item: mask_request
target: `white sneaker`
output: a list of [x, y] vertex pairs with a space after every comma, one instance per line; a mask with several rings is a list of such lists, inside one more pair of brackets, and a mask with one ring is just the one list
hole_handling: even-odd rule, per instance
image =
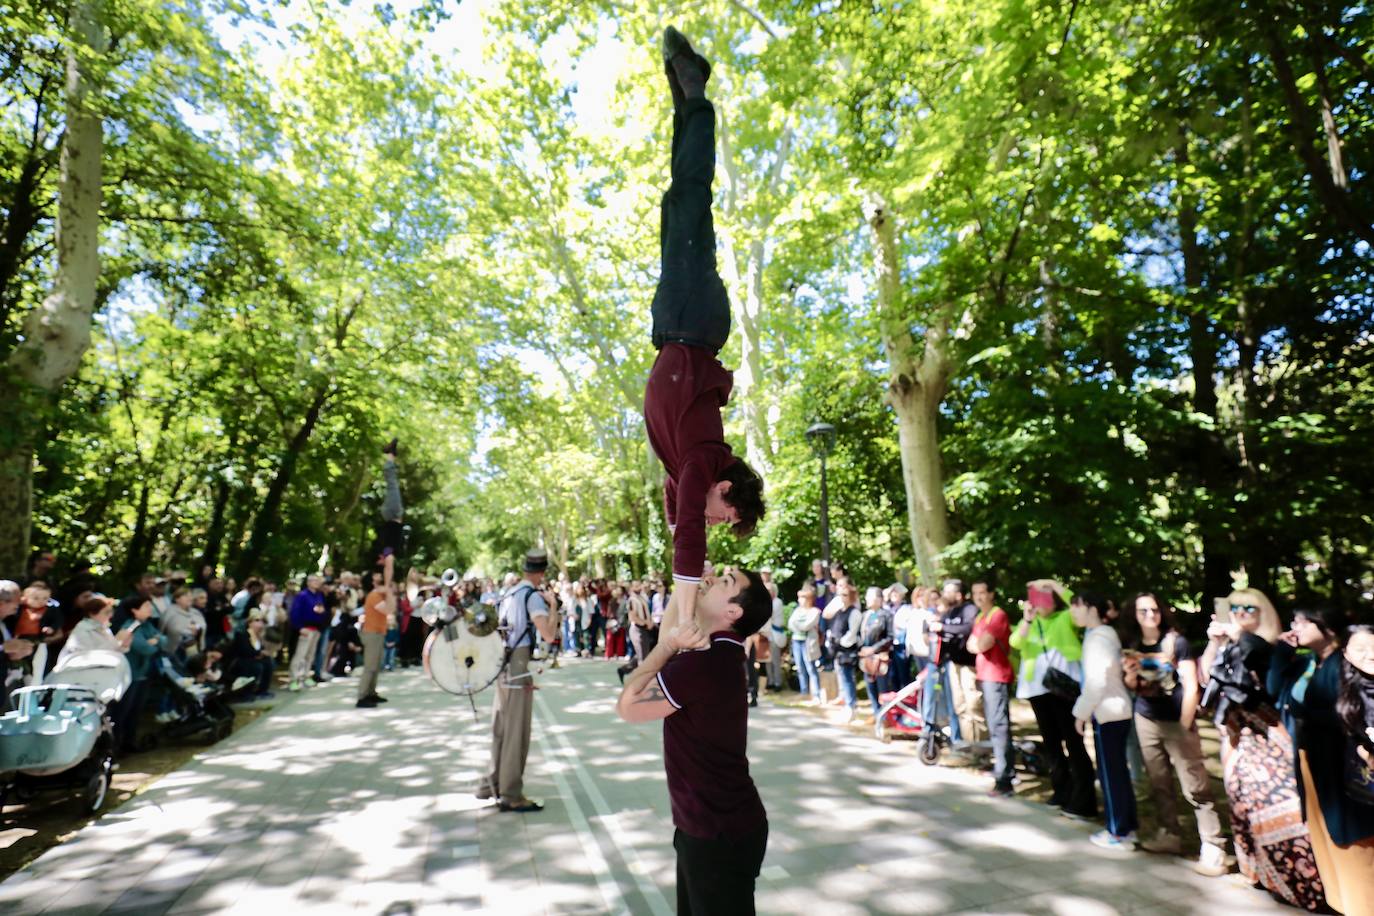
[[1136, 841], [1136, 836], [1134, 832], [1124, 836], [1118, 836], [1111, 833], [1107, 830], [1102, 830], [1091, 835], [1089, 839], [1093, 845], [1106, 849], [1120, 851], [1133, 851]]
[[159, 724], [164, 724], [176, 721], [179, 717], [177, 713], [173, 711], [163, 712], [154, 717]]
[[241, 676], [233, 680], [231, 687], [231, 692], [237, 692], [249, 685], [256, 682], [257, 678], [250, 676]]
[[1225, 875], [1228, 871], [1225, 849], [1210, 843], [1203, 843], [1198, 860], [1192, 868], [1197, 874], [1210, 877], [1217, 877]]
[[854, 722], [857, 717], [857, 709], [852, 707], [847, 710], [845, 722], [847, 724]]
[[1179, 835], [1160, 828], [1153, 836], [1140, 844], [1142, 849], [1152, 853], [1178, 856], [1181, 852], [1181, 840]]

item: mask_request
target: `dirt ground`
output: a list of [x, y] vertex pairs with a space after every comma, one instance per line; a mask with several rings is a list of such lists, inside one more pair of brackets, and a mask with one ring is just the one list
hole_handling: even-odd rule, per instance
[[[162, 742], [157, 748], [121, 758], [114, 774], [111, 787], [101, 811], [94, 815], [84, 812], [77, 791], [40, 795], [28, 804], [10, 802], [0, 813], [0, 880], [7, 878], [50, 848], [64, 842], [88, 823], [115, 810], [129, 799], [139, 794], [162, 776], [177, 769], [207, 747], [201, 739]], [[242, 728], [271, 710], [269, 706], [241, 706], [235, 708], [234, 730]], [[146, 729], [153, 731], [157, 726], [149, 724]]]

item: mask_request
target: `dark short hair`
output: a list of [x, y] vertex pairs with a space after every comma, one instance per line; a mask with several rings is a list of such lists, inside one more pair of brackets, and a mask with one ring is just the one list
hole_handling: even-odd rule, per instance
[[725, 468], [720, 477], [720, 481], [728, 481], [732, 485], [722, 496], [725, 502], [736, 509], [739, 519], [732, 527], [734, 534], [742, 537], [752, 534], [757, 526], [758, 520], [764, 516], [766, 507], [763, 497], [763, 482], [759, 475], [742, 460], [737, 460]]
[[1105, 618], [1105, 616], [1108, 605], [1107, 599], [1100, 593], [1089, 590], [1083, 590], [1073, 596], [1073, 603], [1078, 603], [1095, 609], [1101, 618]]
[[970, 589], [982, 584], [990, 592], [996, 593], [996, 588], [992, 576], [985, 575], [974, 578], [970, 584]]
[[772, 619], [773, 597], [758, 573], [737, 568], [736, 573], [744, 581], [738, 594], [731, 601], [741, 608], [742, 614], [732, 625], [732, 629], [741, 637], [746, 638], [753, 635]]
[[1346, 616], [1340, 609], [1326, 605], [1318, 605], [1304, 608], [1296, 608], [1293, 616], [1304, 618], [1315, 624], [1331, 637], [1339, 637], [1346, 628]]

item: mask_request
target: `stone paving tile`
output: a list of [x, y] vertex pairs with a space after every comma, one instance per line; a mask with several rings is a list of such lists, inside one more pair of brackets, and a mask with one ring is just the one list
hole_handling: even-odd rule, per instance
[[[667, 915], [676, 911], [672, 827], [661, 761], [661, 725], [627, 726], [614, 719], [615, 665], [599, 660], [578, 660], [540, 676], [526, 791], [548, 805], [540, 815], [504, 815], [471, 796], [489, 756], [489, 694], [481, 698], [476, 719], [466, 702], [444, 695], [415, 670], [384, 675], [382, 689], [393, 702], [370, 711], [353, 708], [354, 684], [344, 680], [302, 694], [187, 764], [0, 885], [0, 913], [244, 914], [250, 916], [352, 912], [396, 916], [458, 913]], [[987, 779], [964, 771], [920, 766], [911, 743], [884, 744], [800, 711], [766, 703], [751, 714], [751, 762], [770, 816], [770, 845], [757, 895], [761, 914], [908, 914], [967, 912], [1117, 914], [1180, 912], [1185, 908], [1250, 914], [1284, 910], [1261, 892], [1191, 874], [1184, 860], [1108, 853], [1087, 844], [1090, 829], [1026, 801], [986, 799]]]

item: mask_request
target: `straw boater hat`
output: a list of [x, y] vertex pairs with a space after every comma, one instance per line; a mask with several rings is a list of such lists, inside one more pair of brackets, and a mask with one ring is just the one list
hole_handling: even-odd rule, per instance
[[542, 549], [533, 549], [526, 554], [524, 564], [524, 571], [528, 573], [546, 572], [549, 561], [547, 551]]

